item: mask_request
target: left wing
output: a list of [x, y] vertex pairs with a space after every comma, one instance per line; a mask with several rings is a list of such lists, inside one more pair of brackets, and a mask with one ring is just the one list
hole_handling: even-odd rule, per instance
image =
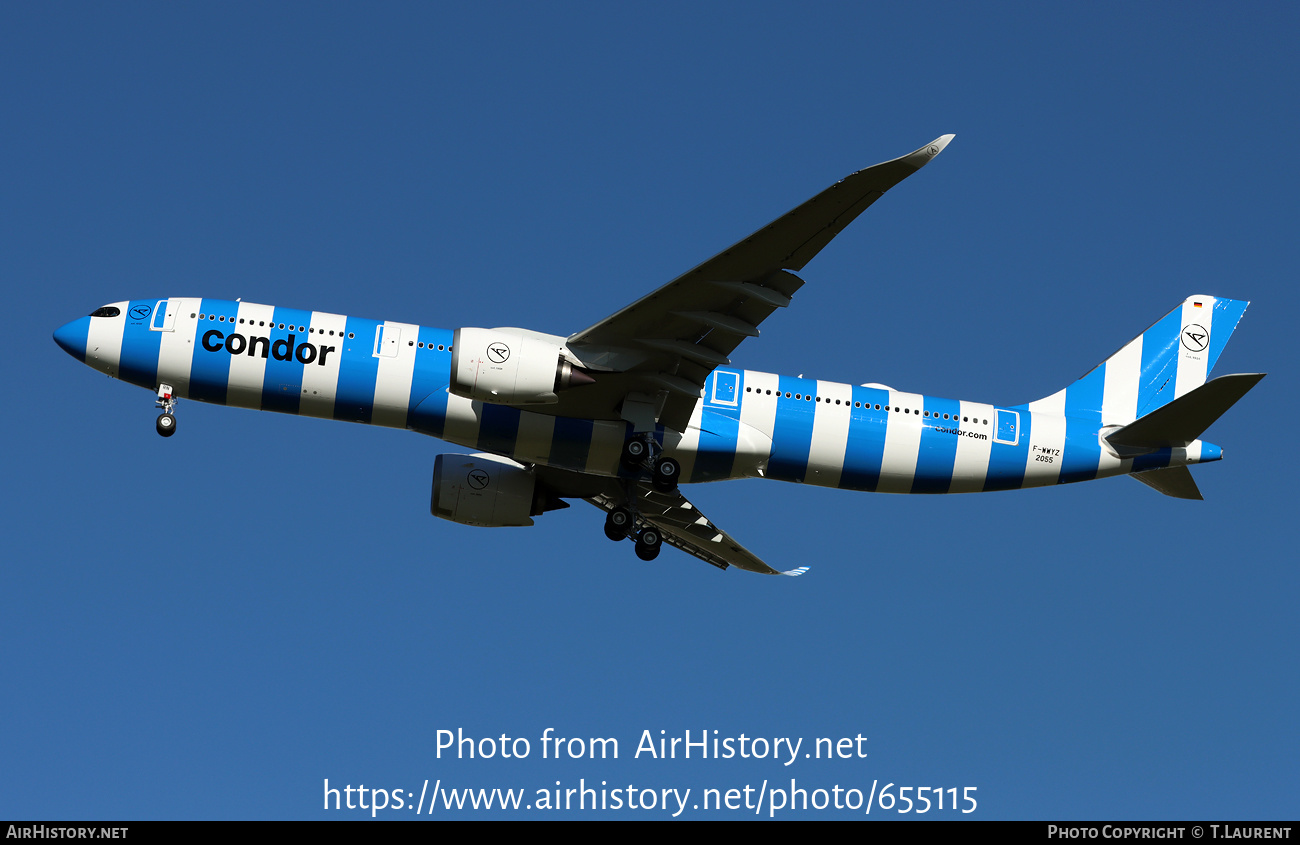
[[625, 507], [634, 514], [638, 527], [653, 526], [660, 531], [665, 542], [723, 570], [731, 566], [762, 574], [798, 576], [807, 571], [809, 567], [799, 567], [785, 572], [772, 568], [715, 525], [678, 491], [664, 493], [654, 490], [650, 483], [583, 475], [538, 465], [536, 471], [546, 487], [560, 497], [580, 497], [608, 512], [617, 507]]
[[789, 271], [799, 270], [883, 193], [922, 167], [943, 150], [953, 136], [945, 135], [909, 154], [853, 173], [748, 237], [615, 314], [569, 337], [567, 347], [595, 372], [597, 382], [562, 395], [561, 406], [570, 398], [573, 409], [551, 406], [544, 412], [629, 420], [637, 430], [648, 430], [656, 422], [683, 432], [710, 372], [717, 366], [729, 364], [729, 354], [747, 337], [759, 336], [758, 325], [779, 307], [785, 307], [804, 282]]
[[[631, 491], [615, 490], [586, 499], [607, 512], [618, 506], [628, 507], [634, 511], [638, 524], [647, 523], [659, 529], [665, 542], [723, 570], [733, 565], [745, 570], [762, 574], [798, 576], [807, 571], [808, 566], [786, 571], [775, 570], [740, 544], [730, 535], [718, 528], [677, 490], [670, 493], [657, 492], [645, 481], [630, 485]], [[629, 492], [637, 502], [629, 502]]]

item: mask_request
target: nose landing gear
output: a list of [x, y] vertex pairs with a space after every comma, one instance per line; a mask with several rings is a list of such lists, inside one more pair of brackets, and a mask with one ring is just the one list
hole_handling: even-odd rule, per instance
[[176, 429], [176, 421], [172, 412], [177, 402], [171, 386], [167, 384], [159, 384], [155, 406], [163, 410], [156, 422], [156, 429], [159, 435], [166, 437], [172, 436]]

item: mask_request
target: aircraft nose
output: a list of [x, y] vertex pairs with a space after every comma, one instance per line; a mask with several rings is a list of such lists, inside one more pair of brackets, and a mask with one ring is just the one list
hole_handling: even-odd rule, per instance
[[53, 337], [56, 343], [66, 352], [81, 361], [85, 361], [87, 339], [91, 317], [82, 317], [66, 324], [55, 330]]

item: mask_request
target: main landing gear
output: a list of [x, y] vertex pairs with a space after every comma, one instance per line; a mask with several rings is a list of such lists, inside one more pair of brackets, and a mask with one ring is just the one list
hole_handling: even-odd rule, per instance
[[[604, 528], [606, 536], [613, 541], [620, 541], [627, 538], [635, 525], [635, 519], [631, 511], [623, 507], [617, 507], [608, 513]], [[654, 560], [658, 555], [662, 544], [662, 536], [658, 529], [652, 526], [646, 526], [635, 534], [636, 553], [639, 558], [646, 561]]]
[[652, 527], [647, 527], [637, 534], [635, 548], [637, 556], [643, 561], [651, 561], [658, 556], [662, 543], [662, 537], [658, 530]]
[[618, 507], [608, 513], [604, 528], [606, 536], [613, 541], [621, 541], [627, 537], [635, 522], [631, 513], [627, 508]]
[[156, 427], [158, 434], [164, 437], [171, 437], [176, 431], [176, 420], [172, 412], [177, 402], [171, 386], [166, 384], [160, 384], [157, 393], [156, 407], [162, 409], [163, 413], [157, 418]]
[[675, 491], [681, 472], [679, 461], [662, 454], [662, 447], [654, 440], [653, 435], [646, 435], [635, 435], [626, 441], [623, 448], [621, 460], [624, 468], [632, 472], [638, 472], [648, 467], [651, 472], [651, 483], [658, 492], [669, 493]]
[[639, 436], [634, 435], [625, 442], [622, 452], [621, 462], [624, 468], [630, 471], [636, 471], [642, 468], [646, 458], [650, 453], [650, 447], [646, 440]]
[[659, 458], [654, 465], [652, 484], [658, 492], [670, 493], [675, 491], [681, 470], [680, 465], [674, 458], [664, 456]]
[[[656, 491], [663, 493], [675, 492], [681, 473], [681, 466], [677, 460], [662, 454], [662, 448], [650, 433], [633, 435], [625, 443], [620, 457], [624, 470], [641, 476], [648, 469], [651, 484]], [[606, 536], [613, 541], [620, 541], [628, 538], [636, 528], [637, 519], [630, 509], [619, 506], [608, 512], [604, 528]], [[643, 521], [643, 526], [634, 536], [637, 557], [648, 562], [658, 557], [664, 539], [658, 528]], [[628, 501], [635, 502], [637, 497], [632, 490], [633, 484], [628, 482]]]

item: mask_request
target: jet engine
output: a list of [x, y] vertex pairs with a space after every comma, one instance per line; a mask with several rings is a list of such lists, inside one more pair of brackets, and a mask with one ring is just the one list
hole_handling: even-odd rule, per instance
[[484, 329], [478, 328], [460, 328], [454, 332], [449, 391], [465, 398], [493, 403], [522, 405], [555, 403], [561, 390], [595, 382], [587, 372], [571, 363], [564, 355], [565, 338], [514, 328]]
[[488, 454], [442, 454], [437, 456], [432, 479], [431, 514], [462, 524], [487, 527], [530, 526], [535, 524], [530, 517], [551, 510], [568, 507], [568, 503], [553, 496], [537, 481], [533, 470], [508, 459]]

